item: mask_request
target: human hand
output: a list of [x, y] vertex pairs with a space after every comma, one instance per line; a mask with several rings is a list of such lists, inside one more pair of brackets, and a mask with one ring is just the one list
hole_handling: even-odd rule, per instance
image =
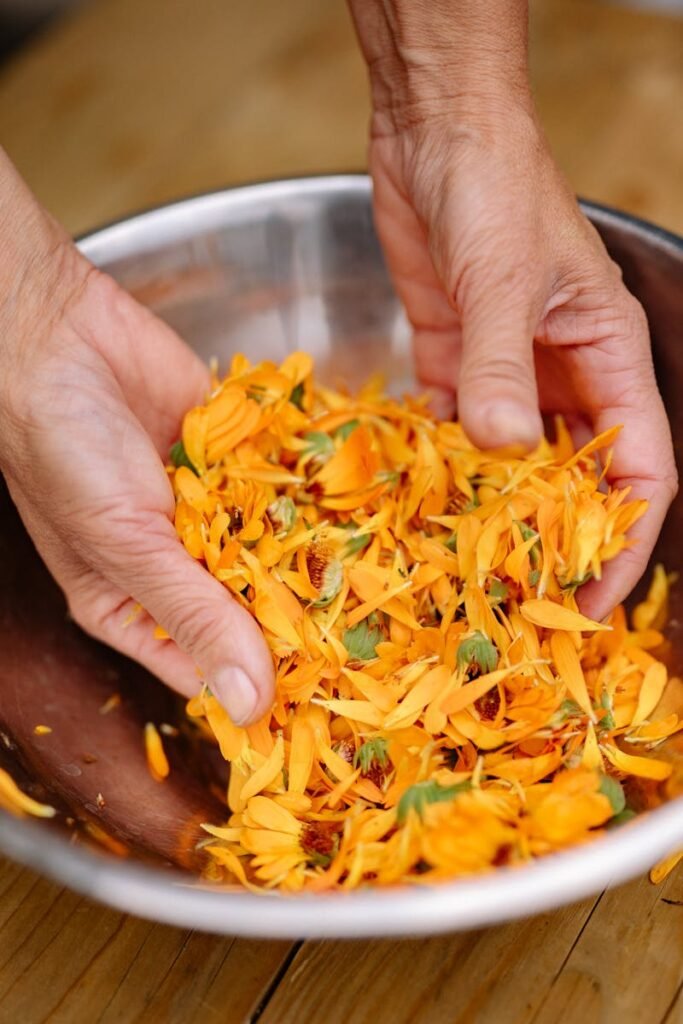
[[[631, 497], [648, 499], [649, 511], [630, 533], [635, 543], [606, 568], [602, 581], [582, 588], [579, 602], [590, 617], [601, 618], [629, 593], [643, 572], [677, 485], [670, 431], [655, 379], [645, 316], [556, 167], [535, 116], [526, 79], [525, 27], [517, 0], [499, 0], [486, 6], [455, 3], [413, 7], [398, 0], [388, 6], [396, 16], [383, 21], [372, 5], [351, 4], [370, 68], [374, 106], [370, 150], [376, 222], [393, 278], [413, 325], [417, 377], [433, 391], [435, 408], [444, 416], [457, 412], [471, 441], [484, 448], [515, 444], [533, 448], [543, 432], [540, 411], [563, 414], [577, 437], [622, 424], [607, 478], [613, 486], [631, 488]], [[449, 32], [460, 47], [455, 55], [448, 44]]]
[[[189, 697], [201, 687], [199, 671], [237, 724], [258, 720], [270, 707], [274, 691], [272, 660], [256, 621], [180, 546], [172, 521], [175, 503], [163, 462], [187, 409], [203, 400], [209, 384], [207, 369], [175, 333], [89, 264], [31, 197], [8, 163], [0, 161], [0, 209], [4, 234], [0, 278], [4, 300], [0, 306], [0, 346], [4, 371], [0, 379], [0, 466], [20, 514], [42, 558], [65, 593], [72, 617], [90, 634], [138, 661], [177, 691]], [[162, 641], [154, 638], [154, 621], [162, 625], [172, 639]]]

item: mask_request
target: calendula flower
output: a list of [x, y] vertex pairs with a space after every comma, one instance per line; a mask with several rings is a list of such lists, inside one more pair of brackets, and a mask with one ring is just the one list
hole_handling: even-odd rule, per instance
[[175, 527], [185, 548], [252, 611], [272, 651], [277, 683], [275, 707], [255, 726], [239, 729], [207, 689], [189, 703], [188, 712], [230, 765], [227, 823], [206, 826], [210, 879], [289, 892], [442, 880], [517, 863], [595, 838], [633, 813], [625, 795], [637, 780], [660, 801], [681, 792], [680, 774], [666, 755], [667, 740], [681, 729], [681, 681], [669, 679], [662, 645], [670, 578], [660, 566], [631, 627], [622, 608], [604, 624], [580, 613], [576, 590], [628, 545], [628, 531], [646, 506], [603, 484], [615, 427], [576, 450], [560, 418], [554, 441], [545, 439], [528, 455], [485, 453], [473, 447], [459, 424], [436, 422], [421, 399], [390, 400], [375, 379], [355, 397], [315, 383], [311, 358], [295, 352], [279, 367], [237, 356], [205, 405], [189, 411], [168, 468], [176, 497]]

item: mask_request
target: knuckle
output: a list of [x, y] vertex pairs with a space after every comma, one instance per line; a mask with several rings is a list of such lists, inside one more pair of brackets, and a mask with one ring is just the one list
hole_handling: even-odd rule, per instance
[[83, 630], [91, 636], [100, 639], [104, 639], [104, 632], [98, 608], [86, 594], [75, 594], [67, 597], [69, 617]]
[[630, 333], [647, 346], [649, 351], [649, 327], [646, 315], [643, 307], [636, 297], [629, 292], [622, 286], [622, 297], [621, 302], [625, 324]]
[[531, 371], [522, 358], [514, 358], [512, 354], [502, 353], [493, 356], [482, 351], [474, 354], [468, 365], [463, 367], [461, 384], [469, 388], [480, 389], [484, 387], [488, 390], [524, 390], [533, 385], [533, 379]]

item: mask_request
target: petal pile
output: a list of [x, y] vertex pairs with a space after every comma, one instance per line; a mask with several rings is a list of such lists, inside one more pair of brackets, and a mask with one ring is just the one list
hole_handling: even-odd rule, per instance
[[623, 783], [637, 779], [671, 792], [672, 764], [655, 749], [683, 726], [677, 712], [657, 710], [670, 681], [662, 658], [669, 578], [658, 568], [648, 599], [636, 609], [631, 629], [621, 607], [603, 624], [579, 612], [576, 590], [628, 545], [628, 531], [646, 506], [607, 486], [603, 477], [617, 429], [607, 431], [576, 452], [564, 423], [532, 453], [484, 452], [472, 447], [458, 423], [437, 421], [422, 399], [386, 397], [374, 380], [355, 397], [314, 383], [311, 357], [295, 352], [280, 366], [237, 357], [204, 406], [188, 412], [168, 470], [176, 496], [176, 527], [180, 540], [259, 622], [273, 655], [277, 681], [276, 703], [266, 718], [246, 730], [235, 725], [206, 686], [187, 711], [231, 766], [225, 823], [206, 825], [207, 877], [259, 890], [310, 891], [401, 883], [428, 883], [523, 861], [593, 838], [632, 815]]

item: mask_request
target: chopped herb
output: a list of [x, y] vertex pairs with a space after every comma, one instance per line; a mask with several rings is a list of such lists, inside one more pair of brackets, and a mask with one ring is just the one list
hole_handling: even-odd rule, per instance
[[414, 810], [421, 818], [426, 806], [431, 803], [450, 801], [458, 795], [471, 789], [471, 782], [467, 781], [449, 786], [441, 786], [436, 780], [430, 779], [415, 784], [407, 789], [400, 798], [397, 809], [397, 822], [402, 825], [406, 820], [410, 810]]
[[533, 587], [537, 586], [541, 576], [541, 571], [538, 569], [534, 569], [529, 572], [529, 586]]
[[169, 456], [171, 463], [177, 468], [183, 466], [191, 470], [195, 475], [199, 476], [199, 473], [189, 458], [186, 451], [182, 440], [178, 440], [170, 449]]

